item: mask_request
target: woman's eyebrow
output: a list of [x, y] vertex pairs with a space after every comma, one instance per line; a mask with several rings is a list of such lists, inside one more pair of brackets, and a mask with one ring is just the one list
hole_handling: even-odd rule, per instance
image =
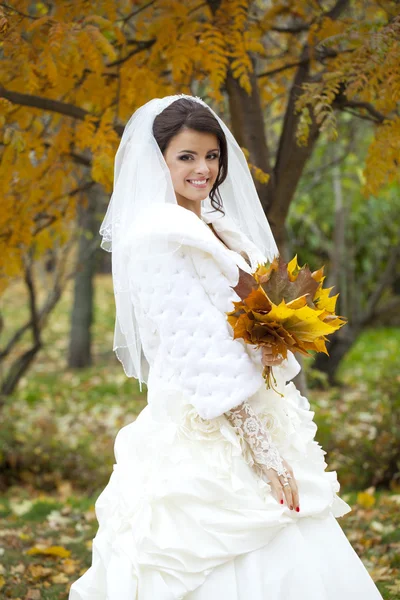
[[[194, 151], [190, 150], [180, 150], [182, 151], [178, 151], [178, 153], [189, 153], [197, 155], [198, 153]], [[209, 150], [207, 153], [219, 151], [219, 148], [214, 148], [216, 149]]]

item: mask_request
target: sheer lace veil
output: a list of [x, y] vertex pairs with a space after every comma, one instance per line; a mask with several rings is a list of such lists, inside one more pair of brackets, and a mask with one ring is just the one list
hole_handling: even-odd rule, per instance
[[[129, 290], [129, 253], [133, 240], [146, 239], [146, 229], [151, 228], [152, 217], [162, 205], [168, 203], [177, 204], [169, 170], [153, 134], [154, 118], [173, 102], [181, 98], [187, 98], [208, 108], [218, 121], [226, 136], [228, 148], [228, 174], [225, 181], [219, 187], [225, 213], [233, 222], [257, 247], [268, 259], [272, 259], [278, 252], [271, 230], [261, 205], [244, 155], [229, 129], [210, 107], [199, 98], [185, 95], [174, 95], [150, 101], [138, 109], [127, 122], [115, 159], [113, 192], [100, 231], [102, 237], [101, 248], [112, 253], [112, 271], [116, 308], [116, 316], [113, 349], [123, 366], [127, 376], [138, 378], [141, 389], [142, 382], [147, 383], [148, 365], [143, 354], [138, 325]], [[164, 243], [157, 249], [161, 252], [169, 252], [168, 231], [166, 227]]]

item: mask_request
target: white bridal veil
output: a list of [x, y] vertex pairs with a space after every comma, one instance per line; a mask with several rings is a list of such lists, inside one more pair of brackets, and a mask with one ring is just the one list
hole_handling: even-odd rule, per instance
[[[137, 378], [140, 384], [148, 381], [137, 322], [129, 291], [128, 252], [135, 235], [141, 235], [136, 226], [141, 223], [151, 227], [151, 217], [163, 203], [177, 204], [169, 170], [153, 134], [154, 118], [173, 102], [183, 98], [199, 103], [210, 110], [219, 123], [227, 139], [228, 153], [228, 174], [225, 181], [219, 186], [224, 212], [234, 223], [257, 247], [264, 255], [272, 259], [278, 252], [271, 230], [261, 205], [244, 155], [229, 129], [210, 107], [199, 98], [186, 95], [175, 95], [149, 101], [134, 113], [127, 123], [115, 158], [114, 175], [114, 188], [107, 211], [100, 229], [102, 238], [101, 247], [105, 250], [112, 252], [112, 270], [116, 309], [116, 317], [113, 348], [122, 363], [127, 376]], [[165, 252], [168, 246], [168, 230], [165, 234]]]

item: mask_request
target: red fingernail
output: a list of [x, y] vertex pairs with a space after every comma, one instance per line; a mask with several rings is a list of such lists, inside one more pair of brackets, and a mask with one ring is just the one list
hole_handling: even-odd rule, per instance
[[296, 507], [296, 511], [299, 512], [300, 510], [300, 508], [298, 507]]
[[282, 498], [280, 502], [282, 505], [284, 502]]

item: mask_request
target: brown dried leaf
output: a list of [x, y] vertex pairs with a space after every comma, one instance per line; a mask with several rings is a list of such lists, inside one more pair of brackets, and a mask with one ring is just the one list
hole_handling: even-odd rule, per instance
[[237, 285], [233, 288], [234, 290], [242, 300], [249, 296], [249, 295], [253, 289], [257, 289], [258, 285], [254, 277], [250, 274], [246, 272], [239, 267], [239, 280]]
[[25, 597], [25, 600], [41, 600], [41, 594], [40, 590], [31, 588], [32, 589], [29, 589]]
[[31, 576], [35, 579], [39, 579], [44, 578], [50, 576], [53, 571], [52, 569], [38, 564], [32, 564], [28, 566], [28, 571]]
[[307, 303], [311, 306], [315, 294], [320, 284], [312, 278], [312, 274], [308, 266], [303, 267], [298, 273], [295, 281], [290, 281], [287, 265], [281, 258], [278, 266], [278, 270], [272, 272], [268, 281], [261, 286], [267, 295], [274, 304], [280, 304], [283, 298], [287, 304], [307, 294]]

